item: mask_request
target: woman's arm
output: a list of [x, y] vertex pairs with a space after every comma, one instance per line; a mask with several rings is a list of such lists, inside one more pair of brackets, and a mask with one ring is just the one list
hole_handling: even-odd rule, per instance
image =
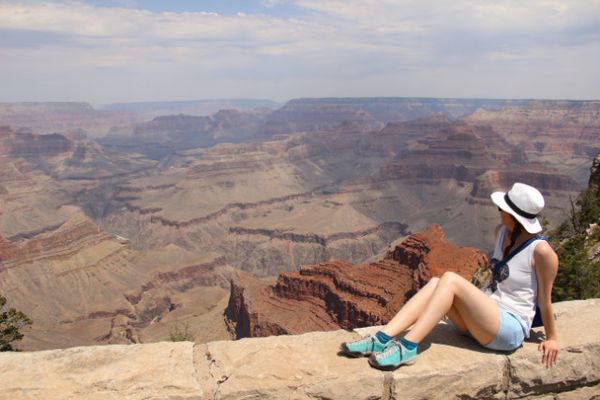
[[539, 350], [543, 352], [542, 361], [548, 368], [556, 362], [559, 346], [558, 346], [556, 329], [554, 320], [551, 300], [552, 286], [558, 270], [558, 257], [549, 244], [545, 242], [541, 242], [535, 247], [533, 264], [536, 272], [538, 287], [538, 293], [537, 300], [540, 310], [546, 336], [546, 340], [539, 345]]

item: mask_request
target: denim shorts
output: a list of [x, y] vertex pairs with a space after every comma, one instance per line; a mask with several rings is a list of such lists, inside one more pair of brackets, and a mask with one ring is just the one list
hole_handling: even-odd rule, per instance
[[483, 346], [492, 350], [505, 351], [511, 351], [516, 349], [521, 346], [521, 345], [524, 340], [524, 332], [521, 325], [515, 316], [505, 310], [501, 307], [499, 307], [500, 315], [500, 319], [499, 328], [496, 337], [489, 343]]

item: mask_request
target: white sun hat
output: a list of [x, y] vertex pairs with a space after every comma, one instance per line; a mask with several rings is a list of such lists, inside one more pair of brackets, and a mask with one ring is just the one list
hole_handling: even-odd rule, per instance
[[545, 203], [542, 194], [534, 187], [521, 183], [514, 183], [512, 187], [507, 193], [503, 192], [495, 192], [490, 195], [491, 199], [499, 208], [515, 217], [519, 223], [523, 226], [526, 231], [530, 233], [539, 233], [542, 229], [537, 217], [544, 207]]

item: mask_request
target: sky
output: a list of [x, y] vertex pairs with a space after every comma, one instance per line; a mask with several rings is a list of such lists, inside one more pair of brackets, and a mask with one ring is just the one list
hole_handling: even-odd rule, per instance
[[282, 101], [302, 97], [377, 97], [500, 98], [522, 98], [600, 100], [600, 0], [266, 0], [156, 1], [114, 0], [104, 1], [0, 0], [0, 102], [38, 101], [85, 101], [95, 104], [121, 102], [248, 98]]

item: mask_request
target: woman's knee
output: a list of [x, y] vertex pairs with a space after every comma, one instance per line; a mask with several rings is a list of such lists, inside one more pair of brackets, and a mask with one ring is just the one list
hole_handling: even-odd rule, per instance
[[456, 273], [451, 271], [447, 271], [442, 274], [440, 278], [440, 282], [447, 283], [452, 283], [462, 278]]
[[440, 280], [440, 278], [438, 277], [433, 277], [429, 280], [428, 284], [432, 285], [433, 286], [437, 286]]

